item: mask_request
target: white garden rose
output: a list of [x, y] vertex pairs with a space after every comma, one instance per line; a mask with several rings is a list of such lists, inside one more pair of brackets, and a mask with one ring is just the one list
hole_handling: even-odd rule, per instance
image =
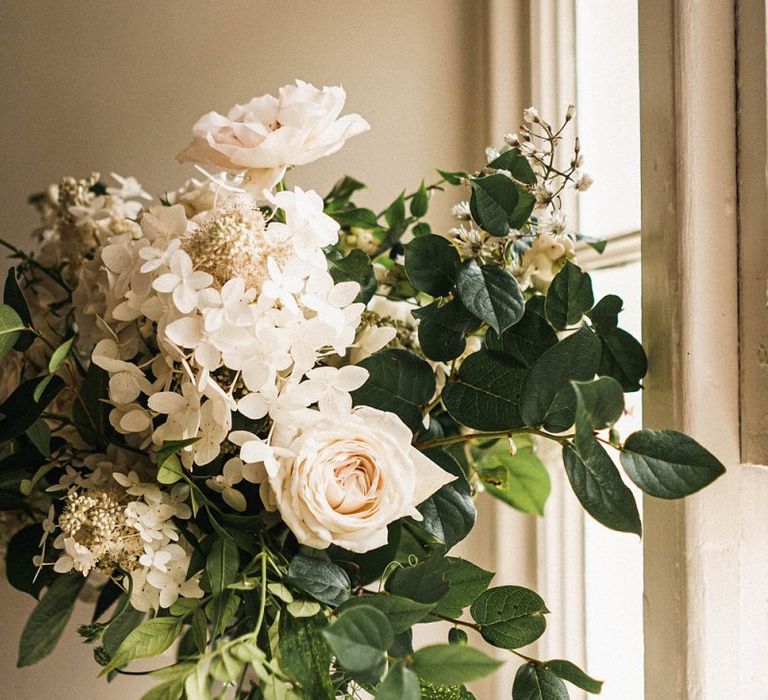
[[[423, 519], [415, 507], [441, 487], [457, 478], [443, 470], [411, 445], [412, 434], [397, 415], [361, 405], [348, 414], [326, 416], [318, 412], [319, 419], [309, 423], [283, 442], [293, 456], [281, 456], [267, 471], [273, 504], [300, 543], [320, 549], [332, 544], [360, 554], [387, 544], [387, 524], [406, 516]], [[274, 444], [282, 439], [276, 434]]]
[[193, 128], [193, 142], [177, 156], [181, 162], [193, 162], [212, 166], [224, 171], [247, 174], [246, 186], [259, 193], [264, 189], [270, 189], [281, 180], [288, 166], [306, 164], [335, 152], [343, 146], [346, 140], [370, 129], [369, 125], [358, 113], [339, 117], [347, 95], [342, 87], [326, 87], [319, 89], [298, 79], [295, 84], [280, 88], [278, 97], [267, 95], [252, 98], [246, 105], [235, 105], [225, 116], [212, 111], [199, 119]]

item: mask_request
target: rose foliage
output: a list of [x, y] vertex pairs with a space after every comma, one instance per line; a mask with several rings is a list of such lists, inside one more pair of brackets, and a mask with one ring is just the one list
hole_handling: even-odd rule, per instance
[[[220, 114], [201, 117], [180, 159], [197, 164], [200, 176], [155, 200], [132, 178], [68, 177], [30, 200], [42, 218], [33, 253], [5, 244], [13, 258], [0, 307], [0, 504], [8, 581], [38, 601], [20, 640], [18, 665], [31, 665], [52, 652], [79, 597], [92, 601], [93, 614], [79, 629], [107, 679], [135, 670], [134, 661], [148, 658], [155, 685], [144, 700], [217, 698], [322, 699], [374, 696], [380, 700], [474, 697], [466, 685], [506, 663], [523, 660], [511, 690], [513, 698], [567, 698], [567, 683], [597, 694], [601, 685], [567, 660], [537, 660], [518, 652], [545, 633], [548, 610], [540, 596], [448, 552], [469, 534], [476, 520], [475, 494], [484, 491], [532, 517], [543, 515], [550, 488], [549, 469], [563, 469], [585, 511], [608, 528], [641, 535], [641, 520], [628, 480], [655, 498], [681, 498], [709, 484], [724, 471], [717, 459], [691, 438], [674, 431], [641, 430], [622, 439], [615, 425], [624, 412], [624, 393], [641, 390], [647, 364], [642, 346], [620, 326], [621, 298], [595, 299], [589, 274], [577, 265], [578, 246], [605, 244], [571, 232], [561, 206], [567, 194], [588, 189], [578, 145], [564, 156], [563, 133], [574, 111], [556, 128], [528, 109], [524, 125], [472, 172], [438, 171], [438, 180], [397, 196], [381, 213], [355, 203], [365, 185], [345, 176], [325, 195], [288, 185], [297, 167], [333, 153], [370, 126], [358, 114], [343, 115], [345, 91], [298, 82]], [[434, 199], [453, 209], [454, 228], [434, 231], [426, 219]], [[559, 444], [563, 464], [543, 464], [537, 453], [545, 441]], [[423, 645], [413, 629], [425, 625], [441, 643]]]

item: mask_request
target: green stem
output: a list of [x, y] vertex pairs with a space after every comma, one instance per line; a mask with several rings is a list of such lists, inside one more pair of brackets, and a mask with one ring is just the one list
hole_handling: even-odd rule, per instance
[[574, 437], [573, 435], [556, 436], [540, 430], [534, 429], [512, 429], [514, 430], [502, 431], [476, 432], [464, 434], [460, 434], [426, 441], [415, 445], [418, 449], [422, 450], [467, 442], [474, 440], [489, 439], [511, 437], [524, 434], [533, 435], [554, 441], [564, 445], [566, 442]]
[[[458, 626], [463, 626], [478, 632], [482, 629], [482, 625], [441, 615], [435, 615], [445, 621]], [[529, 662], [538, 663], [543, 663], [535, 659], [527, 656], [513, 649], [507, 649], [513, 654]]]

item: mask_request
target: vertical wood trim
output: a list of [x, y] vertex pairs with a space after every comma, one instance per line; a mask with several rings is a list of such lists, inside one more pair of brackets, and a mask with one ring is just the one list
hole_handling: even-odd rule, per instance
[[[649, 498], [644, 501], [646, 696], [651, 700], [744, 697], [737, 687], [742, 677], [739, 655], [739, 542], [741, 529], [738, 402], [738, 348], [734, 8], [732, 0], [709, 0], [705, 3], [688, 0], [646, 0], [639, 4], [642, 176], [643, 335], [651, 362], [644, 403], [645, 427], [674, 427], [690, 433], [724, 460], [730, 471], [712, 487], [685, 501], [668, 503]], [[728, 674], [721, 674], [724, 655], [727, 659]]]

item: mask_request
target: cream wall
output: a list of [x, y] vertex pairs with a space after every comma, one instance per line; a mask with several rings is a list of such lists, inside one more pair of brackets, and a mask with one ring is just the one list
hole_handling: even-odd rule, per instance
[[[224, 110], [233, 103], [273, 89], [298, 77], [319, 84], [343, 84], [349, 93], [348, 108], [366, 116], [373, 130], [352, 140], [339, 154], [296, 172], [295, 183], [325, 190], [339, 174], [348, 172], [372, 186], [364, 201], [373, 206], [384, 204], [404, 188], [432, 176], [434, 166], [455, 170], [479, 163], [486, 140], [482, 33], [487, 3], [465, 0], [307, 1], [285, 0], [274, 2], [215, 0], [191, 2], [103, 1], [70, 0], [64, 3], [5, 0], [0, 6], [0, 147], [5, 166], [0, 171], [0, 234], [22, 245], [36, 218], [25, 202], [27, 195], [66, 174], [87, 174], [94, 170], [136, 175], [154, 194], [181, 183], [193, 170], [177, 165], [173, 156], [186, 144], [192, 123], [206, 110]], [[71, 626], [55, 655], [33, 669], [15, 670], [16, 643], [33, 600], [5, 586], [1, 587], [0, 698], [104, 698], [139, 698], [143, 680], [121, 679], [109, 688], [94, 678], [97, 668]], [[482, 537], [478, 532], [472, 558], [493, 569]], [[493, 697], [488, 685], [477, 689], [481, 700]], [[76, 622], [86, 621], [87, 607], [75, 613]]]

